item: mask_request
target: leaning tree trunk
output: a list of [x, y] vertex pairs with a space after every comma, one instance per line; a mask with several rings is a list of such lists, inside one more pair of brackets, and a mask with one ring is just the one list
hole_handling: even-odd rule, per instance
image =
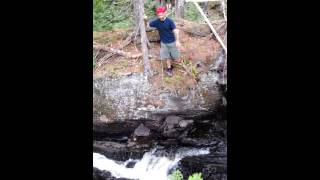
[[178, 18], [184, 18], [184, 10], [185, 0], [176, 0], [175, 7], [175, 11], [177, 19]]
[[144, 5], [143, 0], [135, 0], [134, 4], [138, 7], [138, 15], [140, 30], [141, 44], [143, 56], [144, 68], [144, 72], [147, 77], [150, 78], [152, 73], [148, 55], [147, 39], [146, 30], [143, 17], [144, 13]]

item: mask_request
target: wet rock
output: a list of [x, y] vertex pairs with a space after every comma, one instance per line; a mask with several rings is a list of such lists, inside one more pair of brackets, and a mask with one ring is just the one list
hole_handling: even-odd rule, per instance
[[182, 120], [179, 122], [179, 126], [182, 128], [185, 128], [189, 125], [193, 123], [193, 120]]
[[129, 141], [127, 145], [127, 147], [132, 147], [137, 145], [137, 143], [133, 141]]
[[168, 129], [167, 131], [166, 129], [163, 133], [163, 136], [169, 138], [177, 138], [180, 134], [177, 129]]
[[163, 146], [166, 147], [176, 147], [180, 145], [180, 143], [176, 138], [172, 139], [168, 138], [170, 139], [160, 140], [158, 143], [158, 144]]
[[215, 125], [216, 130], [223, 130], [227, 129], [227, 122], [225, 121], [217, 121], [216, 120]]
[[146, 127], [155, 132], [159, 132], [162, 130], [160, 129], [163, 123], [161, 120], [153, 120], [151, 121], [147, 121], [143, 122]]
[[149, 119], [156, 121], [162, 121], [166, 118], [165, 115], [161, 114], [154, 114], [150, 115], [150, 118]]
[[134, 167], [136, 163], [136, 161], [131, 161], [127, 163], [125, 167], [128, 168], [134, 168]]
[[109, 124], [104, 123], [94, 122], [93, 125], [93, 133], [94, 139], [99, 140], [103, 140], [104, 137], [114, 137], [112, 138], [119, 137], [130, 137], [134, 130], [136, 128], [139, 126], [139, 122], [137, 121], [127, 121], [123, 122], [117, 121], [118, 122], [107, 123]]
[[110, 122], [110, 120], [104, 115], [103, 115], [99, 117], [100, 121], [106, 123]]
[[110, 172], [106, 171], [102, 171], [96, 168], [93, 168], [93, 180], [132, 180], [134, 179], [120, 178], [116, 178], [112, 176]]
[[110, 173], [106, 171], [102, 171], [98, 169], [93, 167], [93, 180], [104, 180], [111, 179], [111, 173]]
[[162, 133], [164, 137], [173, 138], [174, 138], [178, 137], [180, 133], [178, 127], [179, 129], [179, 122], [184, 119], [182, 118], [177, 116], [171, 115], [167, 117], [166, 117], [165, 121], [162, 127], [163, 127], [163, 133]]
[[138, 127], [138, 128], [135, 129], [134, 134], [136, 136], [149, 136], [150, 134], [150, 129], [146, 127], [142, 124], [141, 123]]
[[227, 178], [227, 156], [225, 155], [218, 155], [211, 154], [207, 155], [197, 156], [183, 158], [179, 163], [178, 167], [183, 173], [184, 177], [187, 177], [195, 172], [201, 172], [202, 174], [203, 179], [222, 180], [226, 180]]
[[211, 139], [207, 139], [203, 138], [204, 139], [198, 138], [190, 138], [184, 137], [186, 138], [181, 138], [180, 143], [184, 145], [195, 147], [204, 147], [213, 146], [218, 144], [218, 142]]
[[94, 141], [93, 146], [93, 152], [96, 152], [101, 154], [107, 157], [107, 158], [119, 161], [125, 161], [131, 158], [132, 159], [140, 159], [142, 158], [144, 153], [150, 150], [150, 145], [145, 144], [139, 145], [141, 144], [137, 144], [133, 146], [127, 146], [127, 144], [121, 143], [102, 141]]
[[176, 116], [170, 115], [172, 116], [168, 116], [165, 120], [165, 122], [169, 125], [175, 125], [179, 124], [180, 121], [184, 119], [178, 116]]

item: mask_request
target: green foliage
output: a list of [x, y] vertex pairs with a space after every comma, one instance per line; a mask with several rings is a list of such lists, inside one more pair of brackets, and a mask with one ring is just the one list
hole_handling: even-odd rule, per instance
[[[133, 9], [132, 0], [93, 0], [93, 31], [100, 31], [111, 30], [115, 28], [129, 28], [133, 26]], [[198, 21], [202, 18], [200, 14], [196, 8], [193, 3], [186, 3], [185, 8], [185, 19], [192, 21]], [[145, 13], [150, 19], [155, 17], [155, 8], [158, 6], [156, 1], [152, 0], [147, 0], [144, 5]]]
[[170, 77], [166, 76], [165, 75], [164, 80], [165, 82], [169, 84], [172, 83], [172, 79]]
[[198, 78], [197, 77], [199, 73], [195, 66], [192, 66], [191, 68], [191, 72], [194, 78]]
[[197, 9], [193, 3], [186, 3], [185, 8], [185, 19], [192, 21], [198, 21], [202, 18], [200, 13]]
[[175, 73], [172, 77], [166, 76], [164, 78], [165, 83], [170, 84], [178, 84], [183, 82], [183, 77], [179, 75], [175, 75]]
[[183, 59], [182, 62], [184, 65], [190, 65], [191, 63], [191, 61], [187, 59]]
[[[176, 170], [172, 172], [169, 176], [169, 180], [183, 180], [183, 175], [180, 170]], [[195, 173], [191, 175], [188, 178], [188, 180], [203, 180], [202, 176], [201, 178], [202, 174], [203, 173]]]
[[93, 58], [93, 68], [97, 67], [96, 66], [96, 60], [97, 59]]
[[120, 66], [124, 68], [127, 67], [128, 67], [129, 63], [127, 59], [124, 59], [124, 60], [120, 62]]
[[[131, 6], [127, 6], [129, 5], [131, 1], [129, 0], [120, 0], [116, 1], [110, 0], [93, 0], [93, 30], [96, 31], [110, 30], [110, 29], [114, 28], [115, 23], [121, 23], [116, 26], [120, 28], [129, 26], [128, 20], [130, 16], [132, 13]], [[121, 24], [122, 21], [126, 21], [125, 22]]]
[[182, 64], [186, 67], [190, 67], [187, 69], [190, 69], [192, 74], [195, 79], [197, 79], [198, 75], [199, 75], [199, 71], [197, 69], [195, 65], [193, 65], [191, 61], [187, 59], [183, 59], [182, 62]]
[[132, 25], [132, 20], [128, 18], [129, 19], [126, 19], [122, 21], [114, 23], [112, 27], [118, 29], [126, 29], [130, 28], [133, 24]]
[[189, 179], [187, 180], [203, 180], [202, 176], [201, 178], [202, 174], [200, 173], [195, 173], [187, 178]]
[[176, 170], [171, 174], [169, 176], [169, 180], [183, 180], [183, 175], [180, 170]]
[[145, 14], [149, 17], [153, 17], [157, 14], [155, 14], [156, 5], [156, 1], [152, 0], [147, 0], [147, 1], [144, 5], [145, 10]]

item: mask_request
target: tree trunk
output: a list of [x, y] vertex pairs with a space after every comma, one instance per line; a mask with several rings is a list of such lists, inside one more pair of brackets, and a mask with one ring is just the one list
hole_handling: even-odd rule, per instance
[[151, 70], [151, 66], [149, 60], [148, 54], [147, 39], [146, 30], [143, 17], [144, 13], [144, 5], [143, 0], [135, 0], [138, 5], [138, 13], [140, 28], [141, 44], [143, 57], [144, 67], [144, 72], [147, 77], [150, 78], [152, 73]]
[[185, 0], [176, 0], [175, 7], [175, 11], [177, 19], [178, 18], [184, 18], [184, 10]]
[[133, 8], [134, 12], [133, 10], [134, 16], [133, 18], [134, 22], [134, 33], [133, 37], [137, 37], [137, 36], [139, 33], [139, 27], [140, 29], [139, 21], [140, 23], [139, 18], [139, 4], [137, 3], [140, 3], [136, 0], [134, 0], [133, 4]]
[[227, 0], [221, 0], [221, 6], [224, 17], [224, 20], [227, 21]]

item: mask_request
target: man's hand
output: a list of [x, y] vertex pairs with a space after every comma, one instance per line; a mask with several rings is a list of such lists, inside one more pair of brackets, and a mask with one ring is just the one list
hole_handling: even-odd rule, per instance
[[146, 19], [148, 18], [145, 14], [143, 18], [144, 20], [148, 20]]
[[176, 47], [179, 49], [181, 49], [181, 45], [179, 41], [176, 41]]

